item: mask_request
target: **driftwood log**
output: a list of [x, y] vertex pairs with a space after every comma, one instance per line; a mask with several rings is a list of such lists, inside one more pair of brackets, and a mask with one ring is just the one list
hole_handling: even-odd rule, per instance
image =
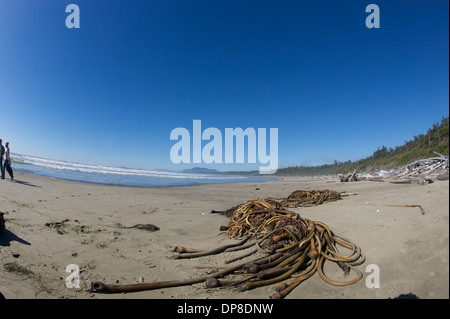
[[351, 182], [358, 181], [358, 179], [356, 175], [356, 170], [352, 171], [354, 172], [345, 175], [341, 174], [338, 174], [339, 177], [341, 182]]
[[396, 184], [409, 184], [416, 183], [422, 185], [432, 183], [436, 180], [448, 180], [449, 168], [449, 156], [440, 154], [436, 152], [433, 152], [440, 157], [433, 157], [416, 160], [402, 167], [389, 170], [382, 170], [377, 172], [367, 173], [356, 173], [356, 170], [348, 174], [337, 174], [341, 182], [372, 181], [376, 181], [380, 182], [385, 181]]

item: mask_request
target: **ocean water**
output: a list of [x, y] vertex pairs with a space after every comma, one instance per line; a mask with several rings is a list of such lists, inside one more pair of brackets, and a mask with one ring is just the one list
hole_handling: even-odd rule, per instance
[[14, 171], [29, 174], [33, 174], [62, 179], [69, 180], [93, 183], [128, 186], [146, 187], [184, 186], [191, 185], [220, 183], [253, 182], [258, 182], [276, 179], [272, 177], [266, 177], [242, 175], [229, 175], [222, 173], [210, 173], [180, 172], [157, 170], [149, 170], [128, 168], [86, 164], [42, 158], [27, 155], [15, 154], [11, 154], [11, 158], [13, 162], [12, 166]]

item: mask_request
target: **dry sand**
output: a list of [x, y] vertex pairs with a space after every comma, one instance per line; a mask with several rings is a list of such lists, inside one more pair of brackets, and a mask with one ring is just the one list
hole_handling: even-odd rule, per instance
[[[210, 214], [211, 210], [223, 210], [255, 198], [285, 197], [297, 189], [329, 189], [358, 194], [345, 197], [341, 200], [314, 207], [292, 209], [303, 217], [324, 222], [336, 233], [345, 236], [360, 246], [367, 259], [359, 268], [364, 274], [364, 278], [356, 284], [344, 288], [327, 285], [316, 274], [296, 288], [287, 298], [339, 298], [343, 299], [394, 298], [404, 294], [412, 294], [420, 298], [449, 298], [449, 181], [439, 181], [424, 186], [413, 184], [398, 185], [378, 182], [342, 183], [336, 180], [323, 180], [307, 181], [294, 178], [285, 178], [279, 181], [255, 183], [241, 183], [159, 188], [139, 188], [88, 184], [17, 173], [15, 183], [8, 180], [0, 181], [0, 211], [5, 212], [7, 230], [0, 235], [0, 290], [6, 298], [72, 299], [137, 298], [186, 298], [267, 299], [273, 292], [271, 285], [242, 293], [235, 288], [219, 289], [208, 289], [201, 283], [188, 286], [121, 294], [103, 294], [90, 292], [90, 284], [95, 281], [124, 284], [189, 278], [205, 274], [208, 270], [198, 266], [221, 266], [237, 252], [192, 259], [173, 259], [173, 248], [178, 245], [195, 248], [213, 248], [231, 241], [219, 232], [219, 226], [228, 224], [228, 219], [220, 214]], [[68, 264], [76, 264], [80, 270], [80, 288], [67, 288], [65, 279], [70, 274], [65, 270]], [[376, 264], [380, 271], [380, 288], [368, 288], [365, 281], [372, 272], [366, 272], [366, 266]], [[137, 224], [153, 224], [161, 229], [153, 232], [120, 226], [132, 226]], [[388, 205], [421, 205], [426, 212], [422, 215], [419, 208], [387, 207]], [[342, 280], [341, 271], [329, 266], [329, 275]], [[51, 227], [63, 222], [61, 227]]]

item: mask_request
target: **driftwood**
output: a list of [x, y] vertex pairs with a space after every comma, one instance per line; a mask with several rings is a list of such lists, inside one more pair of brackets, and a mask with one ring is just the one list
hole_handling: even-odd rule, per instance
[[356, 170], [355, 169], [352, 173], [345, 175], [340, 174], [338, 175], [340, 179], [341, 182], [350, 182], [357, 181], [356, 172]]
[[448, 180], [449, 168], [449, 155], [442, 155], [436, 152], [433, 152], [440, 157], [432, 157], [414, 161], [402, 167], [389, 170], [381, 170], [377, 172], [365, 173], [356, 173], [356, 170], [349, 174], [337, 174], [341, 182], [372, 181], [383, 182], [385, 181], [396, 184], [409, 184], [416, 183], [422, 185], [432, 183], [436, 180]]

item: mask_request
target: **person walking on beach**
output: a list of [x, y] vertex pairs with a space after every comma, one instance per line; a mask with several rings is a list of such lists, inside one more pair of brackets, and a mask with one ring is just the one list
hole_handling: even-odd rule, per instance
[[6, 148], [5, 159], [2, 172], [2, 179], [4, 179], [5, 172], [4, 174], [5, 169], [6, 169], [11, 178], [11, 182], [12, 181], [14, 180], [14, 176], [13, 171], [11, 167], [10, 152], [9, 146], [9, 142], [6, 142], [5, 144]]
[[1, 178], [4, 179], [4, 172], [3, 161], [3, 157], [5, 153], [5, 149], [3, 145], [2, 144], [2, 139], [0, 139], [0, 168], [2, 176]]

